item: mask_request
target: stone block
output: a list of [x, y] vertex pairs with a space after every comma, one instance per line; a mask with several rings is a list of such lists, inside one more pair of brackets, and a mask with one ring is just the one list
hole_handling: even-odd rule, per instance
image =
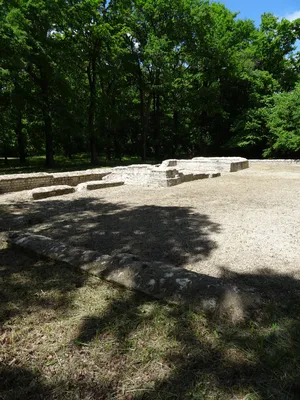
[[240, 157], [196, 157], [191, 160], [191, 162], [195, 162], [202, 167], [208, 169], [227, 172], [236, 172], [243, 169], [249, 168], [249, 163], [247, 159]]
[[36, 200], [55, 196], [58, 196], [75, 192], [75, 188], [70, 186], [65, 185], [61, 185], [59, 186], [41, 187], [32, 190], [32, 198]]
[[179, 160], [174, 159], [170, 159], [168, 160], [164, 160], [161, 165], [163, 167], [173, 167], [177, 166], [177, 161]]
[[33, 252], [37, 255], [64, 263], [117, 285], [149, 295], [157, 299], [162, 299], [172, 304], [189, 305], [197, 306], [198, 312], [210, 313], [215, 318], [219, 316], [233, 323], [245, 322], [244, 317], [255, 310], [261, 302], [261, 298], [244, 286], [238, 286], [230, 284], [226, 285], [222, 279], [179, 268], [174, 265], [156, 261], [156, 262], [143, 261], [126, 249], [122, 252], [115, 252], [109, 256], [98, 252], [71, 246], [41, 235], [17, 232], [9, 235], [8, 239], [10, 243], [20, 249]]
[[120, 186], [124, 184], [124, 182], [122, 181], [104, 181], [100, 180], [102, 181], [91, 181], [79, 184], [76, 188], [76, 191], [93, 190], [102, 189], [112, 187]]

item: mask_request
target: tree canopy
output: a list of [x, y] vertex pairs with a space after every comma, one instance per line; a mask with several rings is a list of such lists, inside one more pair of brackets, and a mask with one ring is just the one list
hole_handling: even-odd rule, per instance
[[242, 20], [222, 4], [202, 0], [36, 0], [0, 0], [0, 152], [6, 156], [17, 152], [23, 163], [27, 155], [45, 154], [47, 166], [53, 166], [56, 154], [71, 155], [80, 152], [90, 152], [91, 164], [97, 164], [98, 153], [105, 153], [107, 158], [121, 158], [123, 154], [159, 159], [178, 156], [203, 155], [243, 155], [251, 157], [294, 157], [300, 155], [299, 109], [300, 53], [295, 45], [300, 37], [300, 20], [291, 22], [268, 13], [264, 14], [258, 27], [250, 20]]

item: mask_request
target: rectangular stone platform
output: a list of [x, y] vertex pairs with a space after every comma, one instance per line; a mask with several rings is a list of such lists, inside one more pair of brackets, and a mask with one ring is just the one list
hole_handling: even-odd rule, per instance
[[110, 181], [119, 180], [124, 181], [125, 184], [134, 185], [154, 187], [171, 187], [182, 183], [201, 179], [205, 179], [220, 176], [220, 173], [216, 171], [200, 172], [190, 170], [186, 170], [173, 167], [166, 167], [162, 165], [150, 166], [152, 165], [133, 165], [126, 167], [119, 167], [113, 168], [110, 174], [103, 178], [103, 181]]
[[162, 166], [165, 167], [170, 167], [187, 170], [197, 171], [201, 171], [206, 172], [206, 171], [231, 172], [236, 172], [240, 170], [245, 169], [249, 167], [249, 163], [247, 159], [239, 157], [196, 157], [190, 160], [180, 159], [172, 159], [163, 161]]
[[155, 166], [140, 164], [142, 165], [131, 165], [127, 167], [119, 167], [113, 168], [110, 175], [107, 176], [102, 180], [107, 181], [111, 181], [122, 180], [125, 184], [134, 185], [144, 186], [163, 187], [167, 187], [176, 185], [182, 182], [179, 174], [176, 169], [169, 168], [165, 168], [161, 169]]
[[63, 195], [75, 192], [75, 188], [70, 186], [64, 185], [61, 185], [57, 186], [43, 187], [37, 188], [32, 190], [32, 198], [35, 200], [51, 197]]

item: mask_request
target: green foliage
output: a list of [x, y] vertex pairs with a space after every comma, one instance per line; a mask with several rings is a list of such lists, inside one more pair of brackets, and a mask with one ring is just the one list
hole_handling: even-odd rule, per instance
[[[97, 163], [97, 154], [105, 152], [107, 158], [120, 158], [125, 154], [159, 158], [180, 155], [244, 154], [257, 157], [276, 153], [294, 155], [298, 150], [297, 139], [282, 139], [288, 135], [280, 134], [280, 140], [274, 139], [279, 134], [269, 120], [277, 93], [292, 94], [299, 79], [300, 59], [295, 47], [296, 40], [300, 37], [300, 21], [280, 20], [271, 14], [264, 14], [259, 29], [249, 20], [240, 20], [222, 4], [203, 0], [113, 0], [109, 2], [96, 0], [51, 1], [43, 0], [2, 0], [0, 11], [0, 123], [0, 150], [5, 156], [18, 154], [23, 162], [26, 155], [46, 154], [46, 165], [53, 167], [53, 157], [62, 154], [72, 157], [74, 153], [90, 151], [92, 163]], [[294, 119], [295, 127], [288, 130], [297, 132], [296, 113]]]
[[270, 146], [270, 148], [265, 151], [266, 156], [275, 155], [291, 156], [296, 155], [300, 156], [300, 123], [299, 125], [300, 117], [300, 84], [297, 84], [293, 91], [286, 93], [282, 93], [274, 95], [274, 107], [269, 109], [268, 118], [268, 126], [272, 136]]

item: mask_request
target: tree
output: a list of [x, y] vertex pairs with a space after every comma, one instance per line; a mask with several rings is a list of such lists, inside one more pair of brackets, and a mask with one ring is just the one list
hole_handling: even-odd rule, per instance
[[239, 20], [236, 14], [221, 4], [204, 0], [29, 0], [2, 0], [0, 11], [0, 71], [1, 143], [6, 155], [17, 150], [23, 163], [27, 154], [46, 154], [46, 165], [51, 168], [54, 164], [54, 153], [70, 157], [77, 152], [89, 151], [92, 165], [98, 164], [98, 153], [105, 153], [107, 158], [116, 157], [120, 159], [123, 153], [158, 159], [190, 155], [229, 155], [235, 153], [258, 157], [274, 151], [274, 135], [268, 117], [274, 104], [274, 94], [292, 93], [299, 79], [300, 61], [295, 45], [300, 36], [300, 20], [294, 21], [280, 20], [271, 14], [265, 13], [258, 29], [251, 20]]
[[287, 93], [275, 94], [274, 97], [274, 106], [269, 111], [267, 120], [271, 135], [269, 147], [265, 152], [265, 156], [271, 156], [298, 157], [300, 156], [300, 127], [299, 123], [300, 119], [300, 84], [298, 83], [293, 91]]

